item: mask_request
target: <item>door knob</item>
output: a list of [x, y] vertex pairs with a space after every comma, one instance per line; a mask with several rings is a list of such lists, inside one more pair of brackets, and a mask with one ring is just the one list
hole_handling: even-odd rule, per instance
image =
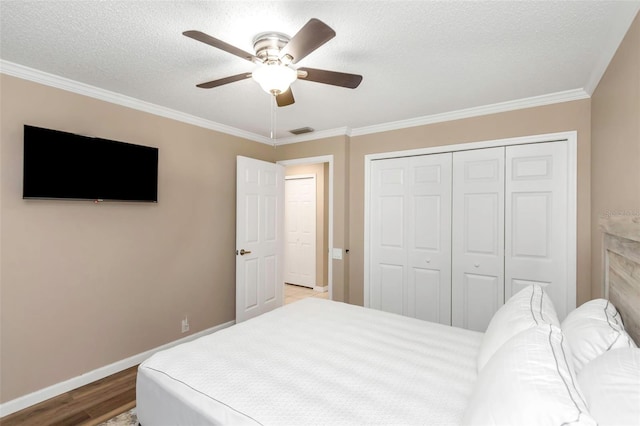
[[239, 253], [241, 255], [249, 254], [252, 252], [250, 251], [246, 251], [243, 249], [241, 249]]
[[475, 267], [477, 268], [481, 265], [479, 263], [475, 263], [474, 266]]
[[430, 263], [431, 261], [430, 257], [429, 259], [428, 257], [425, 261], [426, 263]]

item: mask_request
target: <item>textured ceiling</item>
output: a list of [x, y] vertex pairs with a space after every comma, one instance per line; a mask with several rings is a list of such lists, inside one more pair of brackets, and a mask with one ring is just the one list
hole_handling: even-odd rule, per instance
[[359, 88], [352, 90], [299, 80], [292, 87], [297, 103], [276, 110], [278, 137], [290, 136], [286, 130], [308, 126], [320, 131], [345, 127], [358, 128], [576, 89], [593, 87], [639, 8], [639, 2], [578, 1], [562, 2], [300, 1], [259, 2], [249, 1], [0, 1], [0, 6], [0, 54], [3, 61], [32, 68], [265, 137], [269, 135], [271, 99], [250, 79], [208, 90], [196, 88], [195, 84], [252, 70], [254, 64], [183, 36], [182, 31], [197, 29], [252, 53], [253, 35], [266, 31], [279, 31], [293, 36], [310, 18], [318, 18], [336, 30], [337, 36], [296, 65], [360, 74], [365, 77]]

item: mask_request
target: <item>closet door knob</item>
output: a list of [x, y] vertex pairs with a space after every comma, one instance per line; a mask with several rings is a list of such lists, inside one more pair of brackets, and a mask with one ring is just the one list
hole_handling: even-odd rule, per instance
[[475, 263], [474, 266], [475, 267], [477, 268], [481, 265], [479, 263]]
[[430, 263], [431, 261], [430, 257], [429, 259], [428, 257], [425, 261], [426, 263]]

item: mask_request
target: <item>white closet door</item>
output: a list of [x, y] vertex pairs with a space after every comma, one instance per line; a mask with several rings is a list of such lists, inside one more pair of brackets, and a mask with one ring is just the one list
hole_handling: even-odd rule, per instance
[[372, 308], [403, 315], [407, 260], [407, 248], [405, 236], [406, 222], [405, 191], [406, 193], [407, 173], [409, 160], [405, 158], [373, 161], [371, 168], [371, 239], [369, 306]]
[[446, 324], [451, 324], [451, 293], [450, 289], [451, 269], [451, 153], [373, 161], [371, 171], [371, 242], [369, 302], [370, 307], [404, 315]]
[[421, 319], [451, 325], [451, 181], [452, 153], [446, 153], [413, 157], [409, 159], [408, 179], [410, 184], [407, 188], [408, 213], [406, 235], [408, 251], [407, 290], [405, 301], [405, 315]]
[[452, 325], [484, 332], [494, 313], [504, 302], [504, 147], [486, 149], [458, 152], [453, 153], [453, 204], [452, 259]]
[[288, 177], [285, 181], [285, 261], [284, 282], [313, 288], [316, 283], [316, 184], [315, 175], [301, 177]]
[[560, 320], [565, 317], [569, 298], [575, 299], [575, 294], [568, 295], [567, 274], [567, 222], [568, 206], [567, 145], [565, 141], [506, 147], [506, 190], [505, 247], [506, 251], [505, 280], [505, 298], [507, 299], [532, 282], [544, 286], [553, 301]]

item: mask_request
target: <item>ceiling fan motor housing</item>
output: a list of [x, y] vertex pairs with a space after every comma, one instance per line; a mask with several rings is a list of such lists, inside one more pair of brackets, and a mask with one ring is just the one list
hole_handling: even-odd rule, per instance
[[264, 61], [265, 64], [270, 63], [277, 62], [281, 59], [279, 57], [280, 51], [290, 40], [289, 36], [285, 34], [276, 32], [264, 32], [266, 33], [261, 33], [255, 36], [253, 40], [255, 53], [257, 57]]

